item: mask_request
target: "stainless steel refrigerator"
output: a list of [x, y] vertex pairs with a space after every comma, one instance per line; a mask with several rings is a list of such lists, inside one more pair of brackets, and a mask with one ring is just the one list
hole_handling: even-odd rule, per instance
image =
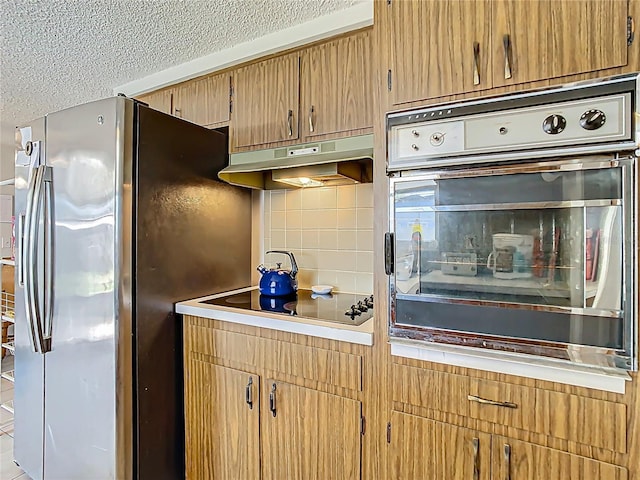
[[113, 97], [50, 114], [16, 130], [15, 212], [16, 220], [15, 424], [14, 459], [34, 480], [173, 479], [184, 477], [181, 325], [174, 313], [173, 302], [250, 285], [251, 204], [249, 192], [217, 181], [217, 172], [227, 164], [227, 136], [156, 111], [124, 97]]

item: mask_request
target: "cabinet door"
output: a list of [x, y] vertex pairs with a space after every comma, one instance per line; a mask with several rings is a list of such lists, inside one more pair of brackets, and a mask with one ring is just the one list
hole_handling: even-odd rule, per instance
[[494, 86], [539, 80], [627, 65], [626, 23], [627, 15], [627, 0], [546, 0], [532, 1], [510, 0], [496, 0], [493, 4], [492, 39], [493, 58], [492, 63]]
[[393, 0], [389, 5], [391, 20], [391, 96], [394, 104], [420, 100], [490, 88], [491, 84], [488, 71], [489, 53], [489, 30], [490, 8], [487, 0], [452, 1], [447, 0]]
[[299, 85], [299, 53], [277, 57], [241, 68], [234, 72], [234, 99], [232, 132], [233, 142], [236, 147], [257, 146], [280, 141], [293, 140], [298, 138]]
[[208, 125], [229, 122], [230, 98], [230, 73], [222, 74], [209, 76], [205, 78], [188, 82], [176, 88], [174, 96], [174, 115], [200, 125]]
[[389, 478], [397, 480], [411, 480], [415, 479], [428, 480], [489, 480], [493, 478], [504, 478], [490, 476], [491, 460], [491, 435], [412, 415], [392, 411], [391, 421]]
[[136, 97], [139, 100], [149, 105], [150, 108], [169, 114], [173, 113], [172, 112], [172, 90], [169, 89], [151, 93]]
[[339, 479], [344, 480], [360, 479], [361, 451], [360, 420], [361, 412], [361, 404], [357, 401], [281, 382], [269, 380], [265, 385], [263, 396], [269, 408], [263, 408], [262, 435], [262, 480], [300, 479], [311, 480]]
[[627, 480], [629, 474], [625, 468], [553, 449], [535, 445], [498, 436], [494, 436], [492, 442], [493, 478], [515, 480], [537, 480], [541, 479], [556, 480], [572, 479], [589, 480]]
[[185, 378], [186, 478], [191, 480], [214, 479], [234, 480], [243, 479], [258, 479], [260, 467], [259, 434], [259, 376], [250, 373], [194, 360], [190, 360], [187, 366]]
[[302, 93], [301, 110], [301, 125], [303, 138], [372, 127], [373, 123], [372, 50], [371, 31], [367, 30], [351, 36], [341, 38], [309, 49], [303, 53], [301, 60]]

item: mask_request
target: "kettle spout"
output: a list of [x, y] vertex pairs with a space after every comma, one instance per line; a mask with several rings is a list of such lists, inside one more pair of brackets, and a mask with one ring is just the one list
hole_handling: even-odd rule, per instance
[[257, 271], [261, 273], [261, 274], [265, 274], [268, 270], [263, 264], [261, 264], [257, 267]]

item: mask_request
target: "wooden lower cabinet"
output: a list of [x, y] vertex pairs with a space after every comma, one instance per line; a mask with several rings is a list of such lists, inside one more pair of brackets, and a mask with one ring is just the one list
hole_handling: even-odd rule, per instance
[[361, 403], [358, 401], [274, 380], [268, 380], [264, 386], [264, 397], [268, 396], [269, 410], [263, 410], [262, 435], [262, 476], [263, 480], [298, 479], [313, 480], [330, 479], [355, 480], [360, 478], [361, 441], [360, 428]]
[[556, 480], [572, 479], [589, 480], [627, 480], [628, 476], [627, 470], [621, 467], [561, 451], [499, 436], [492, 436], [492, 464], [493, 478], [503, 480], [537, 480], [541, 479]]
[[[184, 332], [185, 346], [184, 376], [186, 480], [326, 480], [330, 479], [357, 480], [361, 478], [362, 439], [361, 430], [362, 402], [360, 395], [362, 357], [348, 346], [328, 345], [326, 340], [311, 340], [317, 344], [301, 344], [276, 338], [249, 334], [244, 327], [238, 327], [241, 331], [217, 330], [209, 325], [212, 321], [192, 317], [187, 319]], [[294, 340], [307, 341], [303, 336]]]
[[227, 480], [278, 479], [322, 480], [327, 479], [356, 480], [360, 478], [361, 464], [361, 437], [360, 430], [361, 402], [275, 380], [262, 381], [258, 375], [197, 360], [190, 360], [186, 369], [185, 382], [186, 478], [191, 480], [220, 479]]
[[391, 427], [388, 438], [390, 459], [389, 464], [390, 471], [389, 478], [396, 480], [412, 480], [416, 479], [427, 480], [489, 480], [496, 477], [491, 477], [491, 435], [460, 427], [412, 415], [393, 411], [391, 417]]
[[564, 480], [569, 479], [592, 480], [628, 480], [628, 473], [625, 468], [558, 450], [453, 425], [417, 416], [394, 411], [391, 416], [389, 477], [397, 480], [430, 479], [464, 480], [468, 479], [477, 480]]
[[194, 480], [215, 479], [227, 480], [260, 478], [260, 444], [259, 440], [260, 416], [260, 383], [257, 375], [196, 360], [190, 360], [185, 374], [186, 478]]

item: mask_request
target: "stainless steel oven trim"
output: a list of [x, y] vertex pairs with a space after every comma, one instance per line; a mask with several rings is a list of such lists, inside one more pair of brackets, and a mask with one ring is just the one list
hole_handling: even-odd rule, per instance
[[[471, 337], [478, 337], [481, 341], [490, 339], [499, 344], [519, 344], [541, 348], [554, 349], [564, 351], [568, 347], [590, 351], [595, 351], [609, 355], [615, 355], [616, 357], [628, 359], [623, 350], [609, 347], [601, 347], [577, 344], [565, 342], [525, 339], [509, 336], [501, 336], [484, 333], [480, 334], [476, 332], [429, 327], [423, 327], [419, 330], [427, 332], [429, 336], [437, 336], [441, 334], [445, 337], [455, 336], [457, 334], [461, 334]], [[415, 326], [410, 325], [398, 324], [404, 327], [408, 327], [416, 330]], [[469, 343], [472, 341], [469, 337], [464, 343]], [[408, 338], [415, 337], [409, 333]], [[401, 338], [407, 338], [403, 334]], [[446, 342], [450, 344], [455, 342]]]
[[516, 209], [521, 210], [530, 209], [553, 208], [597, 207], [618, 206], [622, 206], [622, 199], [596, 199], [598, 200], [574, 201], [550, 202], [519, 202], [507, 203], [485, 204], [465, 204], [446, 206], [425, 207], [418, 210], [419, 207], [414, 207], [404, 211], [446, 212], [467, 211], [484, 211], [510, 209]]
[[[638, 177], [639, 169], [636, 157], [628, 155], [620, 157], [609, 155], [599, 155], [546, 162], [539, 162], [522, 165], [501, 165], [497, 168], [483, 167], [461, 170], [425, 170], [412, 172], [408, 175], [391, 175], [388, 202], [390, 232], [395, 233], [395, 221], [394, 194], [397, 183], [413, 181], [507, 174], [564, 171], [622, 167], [623, 237], [624, 281], [623, 285], [625, 334], [623, 341], [625, 349], [624, 355], [608, 354], [602, 356], [606, 361], [626, 370], [638, 371], [638, 321], [637, 316], [639, 299], [634, 294], [638, 279], [638, 252], [633, 249], [634, 240], [638, 239], [639, 229], [637, 220], [639, 192]], [[407, 298], [396, 290], [395, 269], [389, 277], [389, 288], [390, 300], [388, 306], [389, 321], [388, 332], [390, 336], [413, 336], [401, 328], [404, 324], [396, 322], [394, 310], [396, 299]], [[536, 309], [553, 308], [547, 311], [619, 318], [613, 310], [580, 309], [565, 307], [554, 307], [535, 305]], [[572, 344], [558, 344], [565, 345], [575, 351], [579, 347], [583, 352], [599, 353], [592, 358], [597, 358], [602, 347], [579, 346]], [[413, 335], [423, 336], [428, 332], [439, 332], [443, 330], [426, 327], [418, 327], [406, 325], [413, 332], [417, 330], [426, 333]], [[429, 301], [438, 301], [447, 298], [437, 296], [421, 297], [409, 295], [410, 300]], [[526, 351], [519, 339], [513, 339], [512, 343]], [[631, 185], [627, 185], [630, 169], [633, 173]], [[518, 308], [529, 304], [508, 304]], [[456, 304], [462, 301], [448, 298]], [[530, 353], [540, 352], [535, 347]], [[573, 361], [581, 363], [578, 356]], [[479, 304], [490, 305], [491, 303], [484, 302]], [[640, 123], [640, 117], [636, 123]]]
[[[391, 175], [396, 172], [421, 168], [434, 168], [446, 165], [452, 167], [463, 165], [486, 162], [502, 162], [551, 158], [559, 156], [564, 156], [635, 151], [640, 149], [640, 72], [580, 81], [566, 84], [540, 88], [526, 92], [516, 92], [511, 94], [480, 98], [475, 100], [449, 102], [422, 108], [392, 111], [387, 113], [385, 121], [386, 138], [386, 159], [387, 173]], [[547, 95], [557, 93], [578, 91], [585, 88], [608, 84], [613, 85], [623, 83], [633, 81], [635, 88], [627, 91], [632, 94], [632, 115], [635, 120], [631, 122], [630, 129], [631, 140], [626, 141], [605, 143], [583, 146], [562, 146], [557, 148], [520, 150], [516, 152], [486, 153], [464, 156], [451, 156], [436, 160], [425, 156], [409, 160], [389, 167], [390, 147], [390, 119], [406, 115], [420, 114], [432, 111], [436, 112], [453, 113], [449, 116], [445, 114], [442, 118], [456, 118], [455, 110], [461, 107], [470, 107], [496, 104], [507, 99], [515, 102], [519, 99], [529, 99], [533, 97], [543, 98]], [[459, 113], [458, 118], [464, 118]], [[513, 108], [519, 108], [515, 104]]]
[[639, 142], [628, 142], [578, 147], [569, 147], [540, 150], [528, 150], [516, 152], [502, 153], [491, 153], [479, 155], [460, 157], [447, 157], [441, 160], [426, 159], [428, 157], [422, 157], [388, 169], [389, 175], [394, 172], [420, 168], [450, 166], [457, 166], [482, 163], [495, 162], [505, 162], [521, 160], [529, 160], [533, 159], [540, 160], [547, 158], [555, 158], [565, 155], [570, 156], [609, 153], [624, 151], [631, 151], [640, 148]]
[[[622, 169], [623, 199], [623, 220], [622, 224], [624, 241], [622, 258], [624, 271], [623, 278], [623, 287], [625, 303], [622, 308], [626, 310], [625, 320], [631, 323], [630, 327], [625, 329], [624, 345], [630, 357], [631, 369], [637, 372], [638, 366], [638, 290], [638, 246], [640, 242], [638, 226], [638, 202], [640, 198], [638, 194], [638, 162], [629, 158], [630, 167]], [[631, 184], [631, 188], [624, 188], [629, 183]], [[631, 174], [631, 178], [626, 177]]]
[[[395, 338], [406, 339], [423, 342], [471, 347], [511, 353], [516, 352], [520, 354], [549, 357], [556, 359], [567, 360], [577, 364], [597, 368], [600, 372], [604, 369], [611, 370], [611, 373], [629, 370], [632, 359], [619, 350], [608, 348], [557, 342], [551, 343], [530, 341], [526, 342], [512, 337], [497, 337], [492, 335], [431, 328], [426, 327], [419, 330], [395, 329], [391, 328], [389, 333]], [[583, 359], [592, 359], [589, 363]]]
[[[536, 97], [543, 97], [553, 93], [570, 92], [576, 90], [584, 90], [585, 88], [592, 87], [596, 88], [601, 85], [610, 84], [619, 84], [631, 81], [635, 81], [635, 88], [636, 100], [640, 99], [640, 72], [617, 75], [595, 79], [581, 80], [560, 85], [548, 86], [535, 89], [524, 92], [515, 92], [508, 94], [502, 94], [469, 100], [455, 101], [420, 108], [404, 109], [395, 110], [387, 113], [387, 119], [410, 114], [420, 114], [433, 111], [454, 110], [462, 106], [490, 105], [508, 100], [526, 99]], [[636, 113], [640, 106], [636, 101]], [[450, 118], [456, 118], [453, 114]], [[591, 95], [595, 97], [602, 95]]]
[[577, 171], [618, 167], [621, 161], [630, 160], [634, 157], [628, 155], [620, 157], [611, 153], [606, 155], [593, 155], [577, 157], [573, 156], [556, 160], [511, 164], [480, 166], [462, 169], [426, 169], [398, 172], [391, 175], [391, 183], [401, 178], [411, 178], [415, 180], [432, 180], [487, 176], [548, 172], [552, 173]]
[[500, 302], [488, 300], [478, 300], [469, 298], [459, 297], [454, 298], [444, 295], [428, 294], [430, 295], [417, 295], [400, 293], [396, 292], [396, 299], [429, 303], [437, 303], [458, 304], [480, 306], [505, 307], [520, 310], [525, 310], [547, 312], [562, 313], [570, 315], [585, 315], [599, 317], [620, 319], [623, 315], [623, 310], [607, 309], [597, 309], [573, 307], [568, 307], [539, 304], [512, 302]]

